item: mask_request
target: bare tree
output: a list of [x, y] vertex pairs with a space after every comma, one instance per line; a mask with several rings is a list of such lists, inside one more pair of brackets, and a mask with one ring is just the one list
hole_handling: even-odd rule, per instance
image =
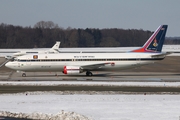
[[37, 22], [34, 26], [34, 28], [43, 28], [41, 29], [48, 28], [50, 29], [55, 28], [59, 28], [58, 24], [53, 23], [55, 22], [49, 21], [39, 21], [41, 22]]

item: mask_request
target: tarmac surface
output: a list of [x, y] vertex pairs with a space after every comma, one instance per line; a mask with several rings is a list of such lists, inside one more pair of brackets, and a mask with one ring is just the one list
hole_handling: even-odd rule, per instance
[[63, 73], [59, 72], [28, 72], [26, 77], [22, 77], [21, 74], [22, 73], [17, 73], [13, 71], [9, 72], [1, 72], [0, 75], [0, 81], [89, 81], [98, 82], [102, 81], [107, 82], [131, 82], [129, 81], [138, 82], [176, 82], [180, 82], [180, 73], [168, 72], [127, 72], [95, 72], [93, 76], [90, 77], [83, 74], [75, 75], [64, 75]]

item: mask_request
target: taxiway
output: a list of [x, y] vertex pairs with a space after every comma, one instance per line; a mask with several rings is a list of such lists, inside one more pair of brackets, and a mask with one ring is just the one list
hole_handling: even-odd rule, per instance
[[0, 80], [3, 81], [92, 81], [96, 82], [100, 81], [117, 82], [127, 82], [131, 81], [138, 82], [151, 82], [149, 81], [156, 82], [165, 82], [163, 81], [170, 82], [180, 82], [180, 75], [179, 73], [167, 72], [158, 72], [160, 73], [154, 72], [94, 72], [94, 74], [92, 77], [88, 77], [82, 74], [76, 75], [64, 75], [63, 73], [59, 72], [53, 73], [55, 72], [28, 72], [26, 77], [22, 77], [21, 74], [14, 71], [9, 71], [11, 72], [1, 72], [0, 75]]

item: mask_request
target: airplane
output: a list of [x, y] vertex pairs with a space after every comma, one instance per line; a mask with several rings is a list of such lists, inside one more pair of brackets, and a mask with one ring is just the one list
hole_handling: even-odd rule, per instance
[[43, 51], [44, 50], [38, 50], [40, 51], [34, 50], [24, 51], [20, 51], [13, 54], [13, 56], [18, 57], [16, 56], [21, 56], [27, 54], [40, 54], [45, 53], [45, 54], [49, 53], [53, 54], [51, 53], [55, 54], [53, 53], [59, 53], [58, 48], [59, 50], [60, 42], [61, 41], [56, 41], [56, 43], [51, 49]]
[[29, 49], [31, 50], [27, 49], [26, 50], [18, 49], [14, 49], [16, 50], [12, 49], [14, 50], [10, 49], [2, 49], [4, 50], [0, 51], [0, 55], [4, 55], [4, 56], [6, 59], [6, 61], [1, 64], [0, 67], [0, 68], [9, 61], [14, 59], [16, 57], [21, 56], [27, 54], [38, 54], [42, 53], [49, 54], [54, 54], [59, 53], [58, 48], [59, 50], [60, 42], [58, 41], [56, 41], [56, 44], [50, 49], [45, 50], [43, 49]]
[[[7, 51], [5, 52], [6, 54], [5, 58], [7, 59], [11, 59], [15, 57], [21, 56], [27, 54], [37, 54], [42, 53], [40, 54], [45, 53], [59, 53], [58, 48], [59, 50], [60, 42], [61, 41], [56, 41], [56, 45], [55, 43], [54, 46], [51, 48], [47, 50], [40, 49], [42, 50], [37, 49], [33, 49], [27, 50], [28, 49], [24, 50], [20, 49], [21, 50], [17, 49], [13, 50], [15, 51], [11, 50], [7, 50], [7, 49], [3, 51]], [[7, 53], [12, 53], [12, 55], [7, 55]], [[2, 51], [1, 53], [3, 53]]]
[[91, 71], [115, 70], [121, 70], [135, 67], [144, 65], [152, 63], [156, 61], [163, 60], [168, 53], [166, 53], [162, 52], [162, 48], [164, 43], [166, 33], [168, 25], [160, 25], [143, 46], [137, 49], [129, 51], [130, 52], [120, 53], [104, 53], [106, 52], [100, 53], [70, 53], [48, 54], [29, 54], [15, 58], [14, 61], [10, 61], [4, 65], [7, 67], [13, 69], [17, 71], [23, 71], [22, 75], [23, 77], [27, 76], [25, 72], [31, 72], [50, 71], [61, 71], [65, 74], [69, 75], [73, 74], [77, 74], [81, 73], [86, 72], [86, 76], [91, 76], [93, 75]]

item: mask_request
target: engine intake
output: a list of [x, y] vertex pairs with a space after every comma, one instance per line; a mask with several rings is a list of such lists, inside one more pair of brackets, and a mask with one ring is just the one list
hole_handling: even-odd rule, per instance
[[62, 72], [65, 74], [78, 74], [83, 72], [81, 68], [78, 66], [64, 66], [64, 68]]

